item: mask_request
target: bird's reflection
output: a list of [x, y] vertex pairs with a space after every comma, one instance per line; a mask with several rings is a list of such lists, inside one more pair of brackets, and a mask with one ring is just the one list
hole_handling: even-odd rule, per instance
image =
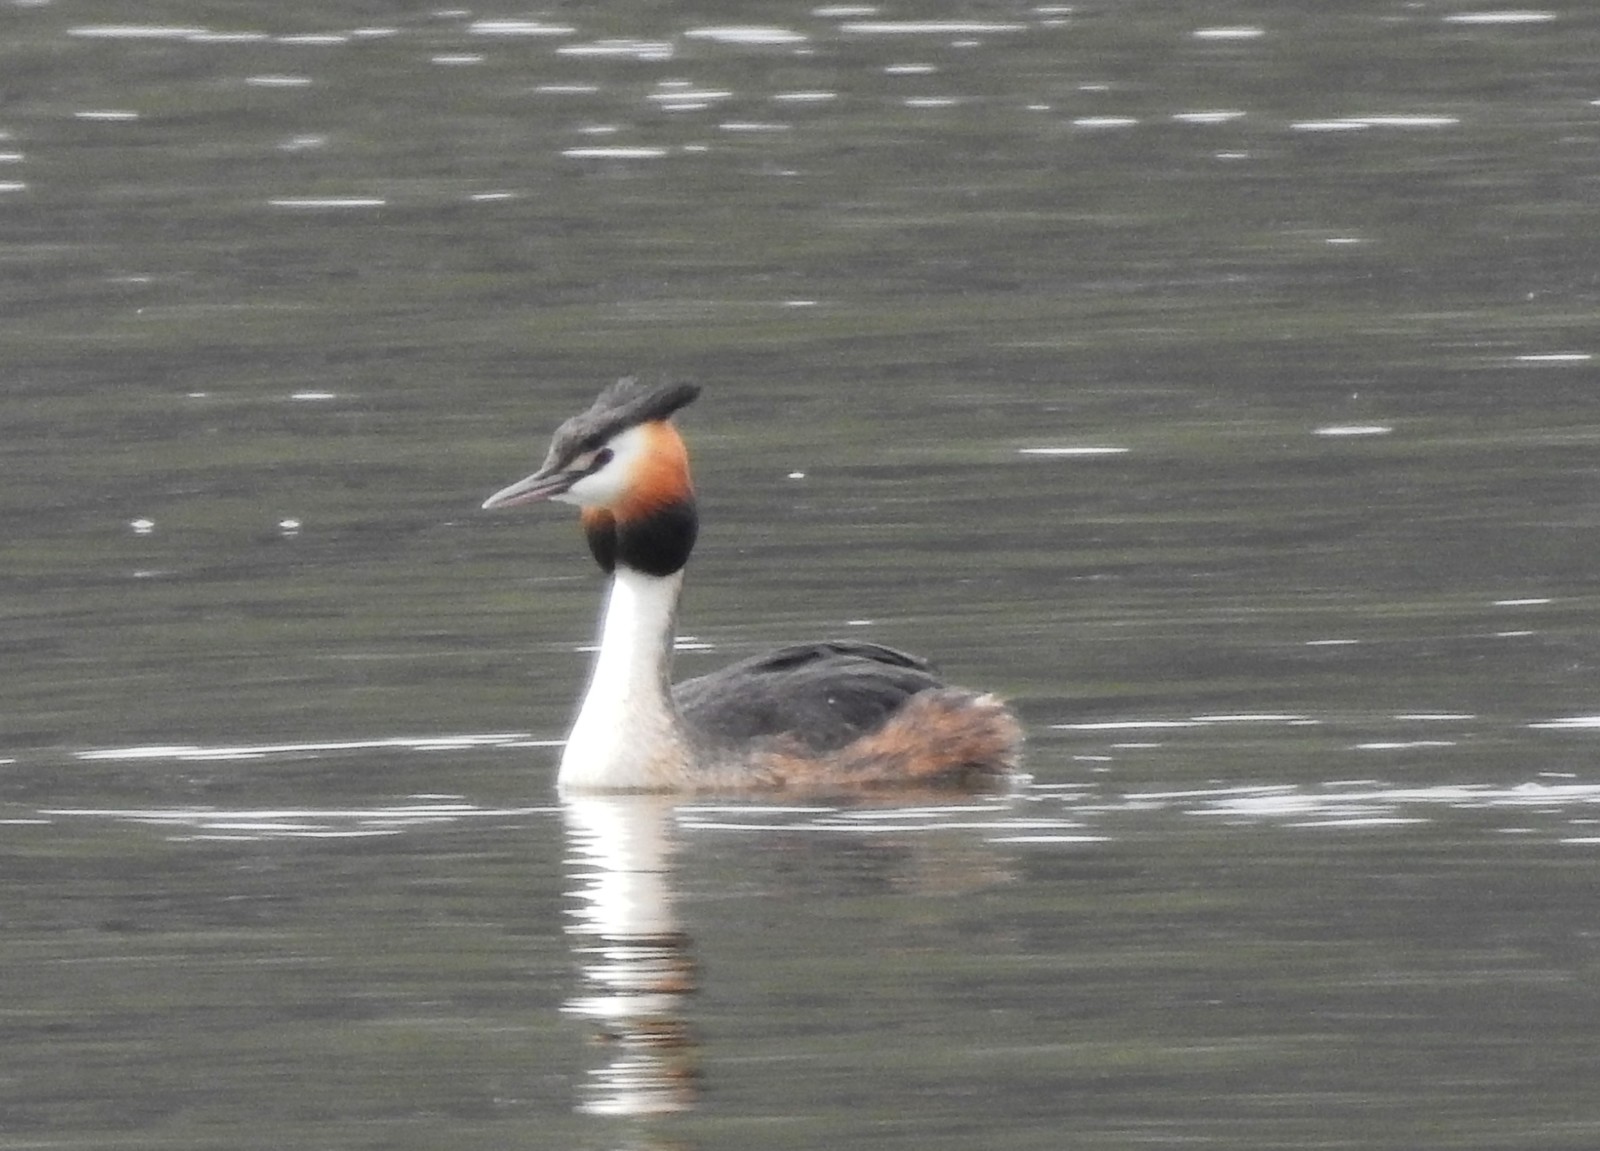
[[583, 989], [566, 1004], [567, 1010], [590, 1021], [608, 1059], [592, 1070], [579, 1101], [580, 1110], [598, 1114], [649, 1114], [688, 1110], [696, 1103], [696, 1047], [684, 1018], [685, 1001], [697, 984], [689, 940], [679, 924], [672, 901], [673, 799], [650, 795], [575, 796], [564, 801], [563, 813], [569, 846], [568, 877], [578, 902], [570, 928], [583, 979]]

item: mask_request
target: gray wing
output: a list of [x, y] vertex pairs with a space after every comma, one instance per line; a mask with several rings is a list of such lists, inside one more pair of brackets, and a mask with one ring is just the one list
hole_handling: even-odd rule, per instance
[[708, 675], [684, 681], [673, 688], [676, 706], [689, 725], [721, 739], [739, 741], [788, 733], [816, 752], [833, 750], [879, 727], [912, 696], [943, 683], [928, 662], [894, 649], [863, 642], [829, 641], [788, 647], [738, 662]]

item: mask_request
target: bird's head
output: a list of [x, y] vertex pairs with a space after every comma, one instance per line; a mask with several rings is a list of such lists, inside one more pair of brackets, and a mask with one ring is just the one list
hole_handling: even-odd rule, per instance
[[685, 445], [669, 418], [699, 395], [698, 385], [684, 383], [644, 384], [629, 376], [603, 390], [588, 410], [563, 422], [556, 431], [543, 465], [535, 472], [491, 495], [482, 506], [490, 510], [549, 500], [578, 505], [590, 547], [600, 565], [609, 572], [619, 563], [657, 576], [681, 570], [692, 548], [698, 522]]

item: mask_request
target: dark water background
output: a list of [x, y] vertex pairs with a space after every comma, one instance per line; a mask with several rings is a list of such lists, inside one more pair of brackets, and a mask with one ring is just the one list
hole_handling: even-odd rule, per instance
[[[0, 11], [0, 1148], [1593, 1147], [1600, 1143], [1600, 717], [1596, 713], [1600, 20], [1586, 2], [1517, 10], [1452, 3], [793, 6], [623, 3], [490, 11], [344, 3], [128, 5], [17, 2]], [[599, 585], [564, 512], [480, 516], [477, 501], [539, 460], [550, 428], [629, 371], [698, 379], [707, 393], [686, 415], [705, 517], [684, 614], [686, 675], [778, 642], [847, 633], [929, 653], [957, 680], [1012, 697], [1030, 729], [1029, 781], [1007, 797], [911, 797], [880, 807], [554, 800], [554, 758], [584, 672]]]

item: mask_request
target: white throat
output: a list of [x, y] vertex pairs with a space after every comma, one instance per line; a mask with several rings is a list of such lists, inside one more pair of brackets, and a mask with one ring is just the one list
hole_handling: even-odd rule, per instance
[[565, 746], [557, 783], [562, 790], [657, 790], [673, 787], [687, 765], [688, 752], [670, 695], [670, 668], [676, 608], [683, 581], [683, 571], [661, 578], [618, 565], [610, 584], [601, 629], [599, 650], [580, 710]]

